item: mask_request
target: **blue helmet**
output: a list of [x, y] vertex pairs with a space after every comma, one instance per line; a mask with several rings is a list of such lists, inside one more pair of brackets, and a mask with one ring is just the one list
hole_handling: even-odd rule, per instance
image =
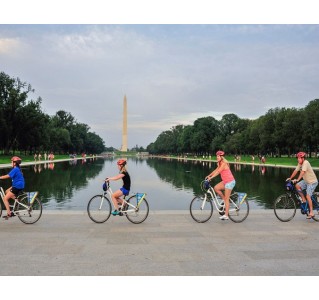
[[102, 187], [104, 191], [107, 191], [108, 187], [107, 183], [105, 182], [104, 182]]

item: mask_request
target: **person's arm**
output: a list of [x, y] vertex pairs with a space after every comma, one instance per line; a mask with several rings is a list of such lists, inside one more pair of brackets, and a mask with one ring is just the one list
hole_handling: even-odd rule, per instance
[[0, 176], [0, 179], [9, 179], [11, 177], [8, 175], [2, 175], [4, 176]]
[[286, 181], [291, 180], [297, 175], [298, 171], [298, 166], [293, 172], [289, 178], [288, 177]]
[[218, 167], [211, 173], [205, 178], [210, 181], [213, 178], [219, 175], [221, 171], [222, 171], [224, 167], [224, 163], [223, 163]]
[[298, 182], [302, 179], [304, 174], [305, 174], [305, 171], [301, 171], [298, 177], [295, 181]]
[[118, 175], [113, 177], [106, 178], [106, 181], [115, 181], [120, 179], [124, 177], [124, 173], [123, 175], [122, 173]]

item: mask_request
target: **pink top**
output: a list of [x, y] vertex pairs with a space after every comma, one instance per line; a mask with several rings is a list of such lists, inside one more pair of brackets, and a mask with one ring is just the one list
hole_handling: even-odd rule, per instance
[[220, 172], [220, 173], [223, 183], [226, 184], [234, 180], [235, 180], [232, 173], [230, 169], [225, 169]]

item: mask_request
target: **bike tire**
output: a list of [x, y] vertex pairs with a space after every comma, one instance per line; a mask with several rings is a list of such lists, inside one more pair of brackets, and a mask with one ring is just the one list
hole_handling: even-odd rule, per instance
[[146, 199], [144, 198], [140, 203], [138, 207], [137, 208], [138, 203], [136, 195], [133, 195], [126, 201], [127, 203], [124, 208], [123, 212], [128, 220], [133, 223], [135, 224], [139, 224], [145, 221], [148, 216], [149, 212], [149, 205]]
[[318, 222], [319, 222], [319, 193], [317, 192], [314, 193], [314, 194], [316, 198], [316, 203], [313, 202], [313, 210], [314, 216], [311, 218], [314, 220]]
[[87, 207], [87, 212], [89, 217], [93, 222], [98, 223], [102, 223], [106, 222], [109, 218], [111, 214], [111, 211], [112, 207], [110, 201], [106, 196], [102, 195], [94, 195], [89, 201]]
[[37, 222], [41, 217], [42, 215], [42, 205], [41, 201], [37, 198], [34, 199], [32, 204], [29, 203], [29, 201], [28, 196], [22, 197], [24, 198], [19, 199], [19, 202], [17, 208], [14, 212], [23, 223], [28, 224], [33, 224]]
[[279, 220], [283, 222], [287, 222], [293, 219], [296, 213], [296, 203], [294, 199], [286, 194], [282, 194], [284, 195], [281, 195], [275, 200], [274, 205], [274, 211], [275, 215]]
[[238, 202], [238, 196], [235, 194], [230, 197], [229, 208], [229, 213], [228, 215], [231, 220], [236, 223], [240, 223], [242, 222], [248, 217], [249, 213], [249, 204], [247, 200], [248, 199], [245, 199], [239, 203]]
[[[192, 200], [190, 204], [190, 214], [193, 219], [197, 222], [200, 223], [204, 223], [208, 221], [212, 216], [213, 212], [213, 208], [212, 201], [208, 201], [203, 197], [201, 197], [195, 196]], [[204, 205], [203, 201], [205, 201]]]

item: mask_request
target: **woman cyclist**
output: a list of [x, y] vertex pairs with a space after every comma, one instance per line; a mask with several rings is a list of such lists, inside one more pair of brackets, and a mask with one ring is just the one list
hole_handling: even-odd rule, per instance
[[11, 158], [12, 166], [13, 167], [11, 171], [6, 175], [0, 176], [0, 179], [7, 179], [11, 178], [12, 180], [12, 186], [6, 190], [4, 199], [3, 199], [5, 207], [7, 212], [7, 216], [2, 217], [8, 220], [9, 218], [14, 216], [13, 212], [10, 211], [9, 200], [9, 199], [13, 199], [18, 196], [21, 191], [23, 191], [25, 184], [24, 178], [22, 172], [20, 168], [20, 165], [22, 161], [20, 157], [15, 156]]
[[127, 171], [125, 167], [127, 162], [123, 159], [119, 159], [121, 160], [118, 160], [117, 165], [119, 169], [119, 175], [113, 176], [115, 177], [106, 178], [105, 182], [110, 181], [115, 181], [121, 179], [123, 180], [123, 187], [113, 193], [112, 197], [112, 201], [115, 209], [112, 213], [113, 216], [118, 215], [120, 214], [119, 209], [119, 204], [121, 205], [123, 201], [120, 197], [124, 195], [124, 196], [128, 195], [130, 190], [131, 184], [130, 176]]
[[[217, 157], [217, 168], [205, 178], [208, 180], [210, 180], [220, 174], [222, 179], [222, 181], [215, 186], [214, 189], [218, 195], [222, 198], [225, 204], [225, 214], [219, 218], [222, 220], [227, 220], [229, 219], [228, 214], [229, 216], [229, 200], [231, 192], [234, 187], [236, 183], [236, 182], [232, 173], [228, 162], [224, 157], [224, 152], [222, 151], [217, 151], [216, 155]], [[222, 192], [225, 191], [224, 193]]]
[[[310, 164], [306, 159], [306, 152], [299, 152], [297, 155], [298, 164], [296, 168], [291, 175], [287, 180], [291, 180], [299, 173], [298, 179], [293, 180], [293, 182], [299, 182], [295, 185], [299, 194], [302, 198], [303, 203], [304, 202], [308, 201], [309, 207], [309, 214], [306, 219], [311, 219], [314, 215], [313, 211], [313, 207], [311, 197], [316, 188], [318, 184], [318, 180]], [[306, 190], [306, 198], [303, 193], [302, 190]]]

